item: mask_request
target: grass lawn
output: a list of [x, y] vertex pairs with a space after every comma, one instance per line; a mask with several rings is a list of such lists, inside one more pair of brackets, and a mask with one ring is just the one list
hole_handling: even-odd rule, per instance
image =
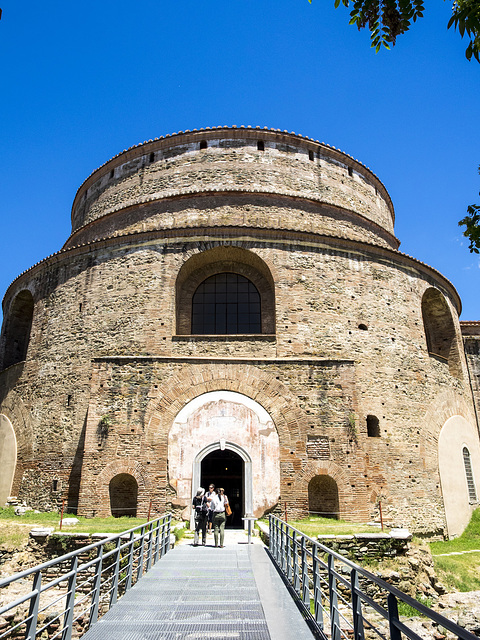
[[[469, 524], [462, 535], [455, 539], [443, 542], [430, 542], [430, 548], [434, 559], [435, 569], [449, 588], [465, 592], [469, 591], [480, 590], [480, 509], [476, 509], [473, 513]], [[440, 554], [467, 552], [460, 555], [453, 555], [445, 556]]]
[[[328, 535], [332, 534], [337, 535], [355, 534], [362, 533], [381, 533], [381, 528], [367, 525], [348, 522], [342, 520], [338, 520], [330, 518], [325, 518], [318, 516], [312, 516], [308, 518], [300, 520], [289, 520], [288, 524], [301, 531], [310, 537], [315, 538], [319, 535]], [[384, 532], [389, 532], [386, 528]]]
[[[35, 513], [31, 511], [26, 512], [23, 516], [15, 516], [13, 507], [0, 509], [0, 549], [11, 550], [20, 548], [27, 542], [30, 530], [36, 526], [49, 527], [54, 527], [55, 532], [59, 532], [60, 513], [55, 512]], [[125, 517], [117, 518], [112, 517], [106, 518], [86, 518], [69, 514], [64, 514], [64, 518], [77, 517], [79, 524], [72, 526], [64, 526], [61, 531], [68, 532], [97, 533], [120, 533], [124, 531], [146, 523], [147, 519]]]

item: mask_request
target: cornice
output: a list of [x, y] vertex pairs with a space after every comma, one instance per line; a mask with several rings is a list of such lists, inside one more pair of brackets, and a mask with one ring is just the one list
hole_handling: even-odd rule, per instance
[[172, 193], [164, 197], [149, 197], [127, 206], [123, 205], [113, 209], [99, 218], [91, 221], [75, 230], [68, 238], [63, 248], [70, 246], [77, 235], [119, 213], [126, 213], [142, 206], [149, 206], [161, 202], [174, 202], [196, 198], [235, 196], [243, 197], [248, 196], [272, 198], [299, 201], [331, 209], [361, 220], [374, 230], [379, 236], [384, 238], [395, 248], [400, 247], [400, 241], [384, 227], [367, 217], [351, 209], [334, 204], [319, 198], [301, 196], [281, 191], [271, 191], [256, 189], [249, 190], [230, 188], [231, 189], [197, 191], [193, 190], [186, 192]]

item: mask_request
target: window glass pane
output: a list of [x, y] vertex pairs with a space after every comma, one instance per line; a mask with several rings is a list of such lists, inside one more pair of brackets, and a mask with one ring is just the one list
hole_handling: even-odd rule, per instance
[[222, 273], [210, 277], [200, 284], [192, 298], [192, 334], [214, 334], [261, 333], [261, 311], [260, 296], [254, 284], [243, 276], [232, 273]]

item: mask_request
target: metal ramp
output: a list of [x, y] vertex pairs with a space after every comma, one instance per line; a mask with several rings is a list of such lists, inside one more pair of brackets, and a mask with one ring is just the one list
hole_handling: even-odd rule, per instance
[[86, 640], [206, 640], [210, 639], [245, 640], [311, 639], [312, 635], [262, 545], [233, 541], [226, 548], [218, 549], [211, 546], [199, 547], [183, 544], [171, 551], [130, 590], [82, 637]]

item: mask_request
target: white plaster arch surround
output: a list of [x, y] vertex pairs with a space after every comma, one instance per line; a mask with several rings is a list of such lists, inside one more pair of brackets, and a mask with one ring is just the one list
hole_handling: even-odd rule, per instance
[[0, 507], [4, 506], [9, 496], [11, 490], [16, 466], [17, 456], [17, 442], [14, 430], [12, 424], [6, 415], [0, 413], [0, 503]]
[[238, 454], [244, 461], [244, 481], [245, 511], [258, 517], [275, 506], [279, 499], [280, 491], [280, 455], [278, 434], [273, 420], [262, 406], [250, 398], [240, 393], [223, 390], [205, 393], [197, 397], [184, 406], [177, 415], [168, 434], [168, 459], [169, 483], [177, 492], [177, 500], [187, 505], [191, 504], [192, 495], [200, 481], [200, 465], [204, 457], [216, 449], [229, 449]]
[[476, 428], [460, 415], [456, 415], [449, 418], [443, 426], [438, 440], [439, 460], [439, 468], [448, 532], [449, 537], [456, 537], [462, 533], [469, 521], [474, 508], [478, 506], [478, 494], [476, 503], [470, 503], [469, 498], [463, 455], [464, 446], [469, 450], [474, 480], [476, 487], [480, 487], [480, 445]]

